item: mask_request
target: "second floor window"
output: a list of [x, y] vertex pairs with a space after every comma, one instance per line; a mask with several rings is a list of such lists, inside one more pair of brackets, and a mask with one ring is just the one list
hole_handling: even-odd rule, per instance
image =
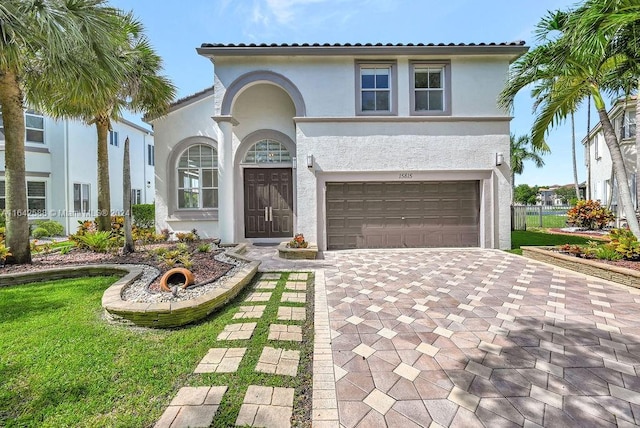
[[119, 136], [118, 132], [114, 131], [109, 131], [109, 144], [113, 146], [118, 147], [119, 145]]
[[627, 111], [623, 115], [621, 121], [620, 135], [620, 139], [633, 138], [636, 134], [636, 128], [635, 113]]
[[451, 113], [450, 104], [450, 67], [448, 63], [426, 63], [416, 62], [411, 64], [411, 113], [418, 115], [442, 115]]
[[[44, 143], [44, 117], [38, 112], [31, 110], [27, 110], [25, 113], [25, 142]], [[0, 112], [0, 141], [4, 141], [5, 139], [3, 119]]]
[[356, 85], [358, 91], [356, 103], [356, 110], [357, 114], [366, 115], [390, 115], [396, 113], [396, 96], [395, 92], [396, 88], [395, 63], [357, 63], [357, 78]]

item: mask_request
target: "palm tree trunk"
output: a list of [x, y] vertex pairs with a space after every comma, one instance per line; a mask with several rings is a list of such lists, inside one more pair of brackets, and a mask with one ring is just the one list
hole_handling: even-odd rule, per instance
[[98, 215], [97, 220], [98, 230], [103, 231], [111, 231], [110, 189], [109, 178], [108, 143], [108, 135], [110, 127], [110, 121], [108, 115], [104, 114], [100, 114], [95, 118], [96, 124], [98, 142], [97, 153], [98, 194]]
[[614, 129], [603, 103], [599, 103], [602, 105], [597, 105], [597, 109], [605, 140], [611, 156], [613, 168], [618, 186], [618, 191], [624, 214], [631, 231], [636, 237], [640, 238], [640, 227], [633, 207], [627, 173], [622, 154]]
[[579, 187], [577, 169], [576, 150], [575, 127], [574, 113], [572, 110], [571, 115], [571, 119], [572, 141], [572, 151], [573, 171], [576, 199], [580, 199]]
[[6, 246], [10, 248], [12, 255], [6, 258], [6, 263], [21, 264], [31, 263], [31, 258], [29, 236], [28, 209], [26, 189], [25, 144], [25, 122], [23, 106], [23, 94], [20, 88], [17, 74], [10, 70], [2, 70], [0, 74], [0, 103], [5, 131], [5, 186]]
[[129, 138], [127, 137], [124, 143], [123, 175], [123, 198], [124, 220], [124, 231], [125, 237], [123, 249], [123, 254], [128, 254], [135, 251], [132, 233], [131, 206], [131, 184], [130, 167]]

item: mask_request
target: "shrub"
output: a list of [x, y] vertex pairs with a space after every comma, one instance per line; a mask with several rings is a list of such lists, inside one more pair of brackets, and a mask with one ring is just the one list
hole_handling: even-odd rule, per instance
[[304, 235], [300, 233], [294, 236], [294, 239], [288, 242], [287, 245], [288, 248], [307, 248], [308, 246], [308, 242], [304, 240]]
[[132, 206], [132, 211], [133, 221], [134, 225], [140, 228], [146, 229], [154, 227], [155, 223], [155, 204], [137, 204]]
[[194, 242], [200, 239], [197, 233], [194, 228], [191, 232], [176, 232], [175, 235], [178, 240], [179, 241], [184, 243], [185, 242]]
[[211, 244], [207, 243], [203, 243], [198, 246], [197, 249], [200, 252], [206, 253], [209, 252], [211, 249]]
[[59, 223], [53, 220], [39, 220], [35, 222], [36, 227], [45, 229], [49, 233], [42, 236], [62, 236], [64, 233], [64, 227]]
[[88, 249], [95, 252], [106, 252], [110, 245], [110, 232], [106, 231], [97, 231], [93, 232], [89, 232], [82, 235], [76, 235], [77, 241], [80, 246]]
[[605, 260], [609, 260], [613, 261], [623, 259], [622, 255], [615, 250], [615, 249], [608, 246], [601, 246], [597, 247], [593, 253], [597, 259]]
[[39, 239], [44, 237], [48, 237], [51, 236], [51, 235], [47, 229], [42, 227], [37, 227], [37, 228], [33, 230], [32, 234], [33, 238]]
[[6, 219], [4, 210], [0, 210], [0, 228], [2, 228], [6, 227]]
[[9, 247], [6, 247], [3, 240], [0, 240], [0, 263], [4, 265], [6, 258], [12, 255]]
[[624, 229], [615, 229], [610, 232], [610, 238], [611, 240], [608, 246], [613, 249], [624, 258], [630, 260], [634, 260], [640, 258], [640, 243], [630, 230]]
[[601, 229], [614, 220], [614, 216], [610, 210], [605, 207], [601, 206], [600, 202], [591, 200], [581, 200], [576, 203], [576, 205], [567, 212], [568, 219], [568, 223], [572, 224], [578, 227], [583, 227], [590, 230], [597, 229]]

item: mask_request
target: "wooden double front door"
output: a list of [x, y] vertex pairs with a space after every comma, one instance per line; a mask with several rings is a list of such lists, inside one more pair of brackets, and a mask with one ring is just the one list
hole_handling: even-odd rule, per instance
[[244, 170], [244, 210], [245, 238], [252, 238], [291, 237], [293, 233], [293, 205], [292, 168], [249, 168]]

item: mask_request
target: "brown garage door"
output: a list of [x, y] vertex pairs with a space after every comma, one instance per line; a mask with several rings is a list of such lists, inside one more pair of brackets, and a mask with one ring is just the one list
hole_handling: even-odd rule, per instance
[[448, 181], [444, 182], [332, 182], [326, 183], [327, 249], [427, 247], [479, 247], [479, 181]]

